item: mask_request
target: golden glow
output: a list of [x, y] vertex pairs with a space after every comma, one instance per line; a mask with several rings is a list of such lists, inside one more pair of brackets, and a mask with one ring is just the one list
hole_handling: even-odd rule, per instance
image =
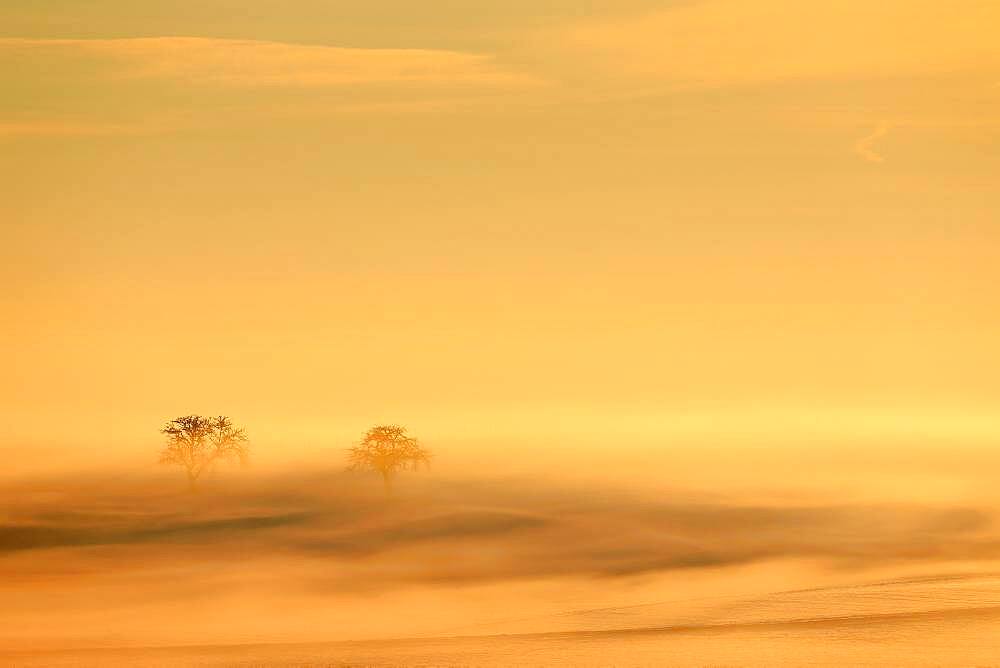
[[[229, 415], [250, 434], [253, 476], [342, 468], [345, 451], [372, 425], [403, 424], [434, 452], [434, 477], [518, 476], [601, 490], [628, 488], [658, 500], [676, 493], [734, 494], [734, 505], [868, 502], [916, 504], [903, 518], [921, 528], [889, 550], [900, 561], [931, 553], [918, 518], [933, 504], [990, 504], [1000, 412], [1000, 3], [983, 1], [613, 0], [356, 1], [106, 0], [91, 2], [6, 0], [0, 7], [0, 305], [0, 445], [7, 463], [0, 480], [20, 480], [44, 506], [51, 491], [34, 476], [129, 471], [168, 486], [155, 464], [164, 421], [188, 414]], [[416, 591], [392, 591], [392, 604], [355, 601], [371, 614], [393, 609], [384, 631], [340, 614], [340, 638], [433, 632], [469, 617], [458, 591], [427, 578]], [[752, 543], [743, 560], [688, 584], [683, 573], [655, 571], [655, 591], [726, 589], [733, 568], [752, 570], [747, 589], [783, 581], [773, 560], [787, 559], [800, 587], [841, 578], [799, 563], [809, 549], [788, 553]], [[269, 590], [261, 599], [294, 610], [303, 600], [278, 593], [297, 567], [270, 553], [239, 572], [210, 610], [244, 609], [242, 586]], [[121, 592], [122, 642], [237, 642], [260, 633], [264, 621], [248, 613], [236, 632], [166, 627], [162, 636], [140, 627]], [[44, 580], [63, 572], [59, 556], [0, 555], [0, 574]], [[583, 608], [644, 603], [635, 591], [612, 595], [583, 568], [577, 592]], [[510, 585], [540, 601], [531, 614], [558, 615], [566, 590], [547, 579], [522, 581]], [[47, 611], [24, 585], [19, 607], [1, 622], [27, 620], [43, 646]], [[508, 549], [548, 546], [549, 542], [466, 548], [469, 562], [502, 572]], [[297, 636], [291, 614], [273, 639], [319, 639], [332, 607], [310, 612]], [[467, 590], [494, 622], [506, 606], [502, 579]], [[994, 558], [946, 514], [958, 546], [948, 564]], [[337, 513], [357, 499], [352, 493], [296, 512]], [[831, 560], [858, 546], [849, 542], [817, 550]], [[325, 562], [309, 561], [307, 589], [321, 580]], [[484, 493], [475, 502], [494, 510], [511, 500]], [[420, 625], [407, 625], [435, 600], [446, 601]], [[85, 489], [79, 501], [99, 516], [104, 506]], [[83, 578], [73, 615], [89, 615]], [[238, 505], [228, 497], [204, 512], [224, 515]], [[394, 573], [413, 564], [388, 558], [376, 565]], [[99, 572], [104, 545], [80, 563]], [[452, 508], [428, 490], [427, 509]], [[636, 535], [663, 530], [636, 520]], [[524, 503], [517, 515], [549, 512]], [[101, 645], [96, 622], [85, 642]], [[623, 504], [628, 523], [641, 507]]]

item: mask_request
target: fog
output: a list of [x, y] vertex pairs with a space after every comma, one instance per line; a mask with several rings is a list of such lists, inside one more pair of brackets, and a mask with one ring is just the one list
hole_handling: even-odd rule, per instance
[[[890, 574], [934, 574], [984, 566], [1000, 556], [995, 508], [984, 498], [930, 501], [918, 497], [872, 500], [863, 495], [767, 494], [738, 487], [699, 487], [694, 484], [629, 485], [623, 479], [580, 482], [543, 475], [460, 474], [433, 470], [406, 474], [389, 497], [375, 478], [331, 467], [278, 473], [221, 471], [193, 495], [174, 476], [146, 474], [28, 477], [5, 483], [0, 540], [0, 586], [5, 603], [0, 638], [5, 648], [167, 645], [171, 644], [328, 640], [458, 634], [506, 629], [548, 631], [553, 621], [540, 619], [575, 609], [622, 606], [716, 594], [732, 595], [869, 580]], [[687, 604], [677, 603], [670, 610], [676, 617]]]

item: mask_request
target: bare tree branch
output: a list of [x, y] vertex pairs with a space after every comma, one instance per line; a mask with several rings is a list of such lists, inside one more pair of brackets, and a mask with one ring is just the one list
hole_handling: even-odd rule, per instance
[[179, 465], [185, 469], [191, 489], [195, 489], [199, 478], [219, 460], [238, 460], [245, 465], [248, 460], [248, 439], [245, 429], [236, 427], [228, 417], [220, 416], [213, 418], [195, 415], [189, 415], [176, 418], [167, 423], [161, 431], [167, 438], [167, 442], [160, 456], [160, 462], [164, 464]]
[[387, 493], [391, 491], [392, 478], [400, 471], [410, 469], [415, 470], [421, 465], [429, 465], [431, 453], [420, 445], [416, 438], [408, 436], [404, 427], [393, 425], [381, 425], [369, 429], [359, 444], [348, 451], [348, 469], [355, 471], [374, 471], [381, 474]]

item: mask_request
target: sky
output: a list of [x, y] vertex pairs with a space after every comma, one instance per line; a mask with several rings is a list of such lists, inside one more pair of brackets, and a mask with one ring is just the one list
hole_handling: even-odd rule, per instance
[[91, 2], [7, 0], [0, 8], [0, 301], [6, 325], [0, 329], [0, 447], [15, 455], [13, 470], [120, 459], [155, 462], [159, 426], [176, 415], [225, 413], [247, 426], [263, 459], [344, 448], [374, 422], [401, 422], [428, 442], [472, 458], [519, 447], [571, 447], [611, 455], [629, 447], [666, 448], [689, 441], [836, 447], [984, 446], [1000, 439], [1000, 291], [1000, 4], [983, 0], [804, 3], [791, 0], [510, 0], [505, 2], [257, 0], [95, 0]]

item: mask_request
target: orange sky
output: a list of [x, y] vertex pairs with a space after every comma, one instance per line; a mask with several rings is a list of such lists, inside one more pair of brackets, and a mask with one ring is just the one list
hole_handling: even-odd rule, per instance
[[3, 308], [0, 446], [80, 458], [83, 447], [106, 444], [116, 455], [145, 456], [163, 420], [185, 412], [229, 413], [274, 451], [351, 440], [373, 421], [401, 421], [429, 440], [528, 441], [549, 437], [619, 449], [623, 437], [656, 443], [687, 434], [769, 441], [800, 433], [823, 439], [928, 437], [955, 442], [996, 443], [1000, 394], [1000, 187], [1000, 38], [1000, 7], [977, 0], [804, 3], [789, 0], [603, 1], [540, 0], [486, 3], [318, 2], [152, 0], [37, 3], [14, 0], [0, 7], [0, 272]]

